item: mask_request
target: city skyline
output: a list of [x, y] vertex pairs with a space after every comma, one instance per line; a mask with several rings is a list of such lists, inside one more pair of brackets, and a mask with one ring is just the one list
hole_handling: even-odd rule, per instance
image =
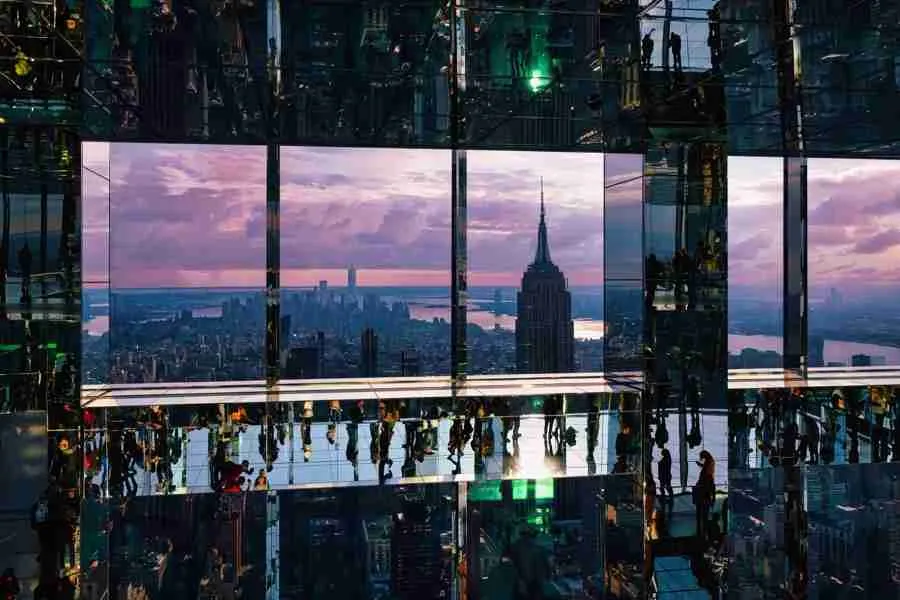
[[[84, 145], [84, 280], [89, 288], [108, 282], [113, 288], [182, 287], [265, 287], [265, 152], [260, 147], [90, 143]], [[401, 150], [292, 147], [282, 149], [281, 261], [283, 287], [307, 287], [325, 279], [332, 286], [345, 285], [348, 265], [357, 266], [359, 287], [449, 286], [450, 154], [445, 150]], [[556, 257], [573, 287], [603, 284], [603, 155], [587, 154], [473, 151], [468, 154], [468, 254], [471, 286], [515, 286], [533, 248], [539, 181], [544, 176], [550, 234]], [[900, 190], [886, 184], [900, 175], [900, 167], [880, 160], [809, 159], [810, 285], [814, 301], [832, 287], [850, 286], [861, 291], [888, 288], [900, 275]], [[781, 204], [783, 199], [780, 158], [738, 157], [729, 159], [729, 261], [735, 290], [778, 300], [781, 281]], [[609, 235], [633, 236], [634, 222], [606, 228]], [[116, 223], [112, 240], [106, 240], [110, 220]], [[110, 275], [103, 273], [109, 259]]]

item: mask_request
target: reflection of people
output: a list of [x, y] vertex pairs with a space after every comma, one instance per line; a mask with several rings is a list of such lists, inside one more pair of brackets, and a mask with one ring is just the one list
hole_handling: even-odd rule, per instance
[[654, 41], [650, 35], [656, 30], [652, 29], [642, 37], [641, 48], [642, 52], [641, 59], [641, 65], [644, 70], [649, 70], [652, 63], [652, 55], [654, 48]]
[[669, 45], [671, 49], [673, 58], [673, 68], [677, 71], [682, 71], [682, 52], [681, 39], [680, 35], [672, 31], [670, 35]]
[[21, 279], [21, 302], [26, 303], [31, 300], [30, 286], [32, 271], [32, 255], [27, 240], [20, 250], [18, 256]]
[[655, 302], [655, 296], [662, 277], [664, 268], [662, 264], [653, 252], [647, 257], [645, 269], [647, 285], [645, 299], [647, 308], [652, 309]]
[[693, 499], [696, 509], [696, 518], [697, 536], [704, 540], [707, 538], [710, 512], [715, 500], [715, 482], [714, 478], [715, 468], [715, 461], [709, 451], [703, 450], [700, 454], [700, 460], [696, 463], [700, 468], [698, 479], [693, 489]]
[[672, 486], [672, 458], [670, 452], [666, 447], [661, 450], [661, 456], [658, 464], [659, 496], [661, 501], [665, 502], [667, 495], [669, 503], [674, 500], [674, 494]]
[[720, 9], [719, 4], [717, 1], [713, 8], [706, 13], [709, 20], [708, 27], [709, 29], [707, 43], [710, 49], [710, 57], [713, 70], [717, 70], [720, 68], [722, 56], [722, 46], [720, 26]]

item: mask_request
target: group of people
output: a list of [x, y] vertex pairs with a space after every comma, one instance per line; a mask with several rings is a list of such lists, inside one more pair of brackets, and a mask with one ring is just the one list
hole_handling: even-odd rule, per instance
[[[710, 62], [714, 71], [720, 69], [723, 57], [723, 46], [721, 32], [721, 10], [717, 1], [711, 9], [707, 11], [708, 25], [707, 45], [710, 51]], [[664, 40], [666, 44], [665, 52], [671, 52], [673, 69], [677, 72], [683, 71], [682, 52], [682, 36], [675, 32], [670, 32], [668, 40]], [[654, 28], [645, 33], [641, 41], [641, 63], [642, 69], [647, 70], [651, 69], [655, 42], [653, 38]]]
[[668, 262], [660, 260], [654, 252], [647, 256], [645, 268], [646, 285], [645, 298], [646, 308], [651, 309], [656, 306], [657, 292], [661, 289], [672, 289], [674, 293], [675, 309], [679, 311], [696, 310], [702, 295], [702, 291], [707, 282], [707, 276], [715, 272], [718, 268], [720, 250], [700, 240], [697, 244], [693, 254], [689, 253], [686, 248], [679, 248]]
[[760, 392], [754, 405], [749, 405], [741, 393], [732, 399], [729, 429], [732, 442], [733, 460], [735, 464], [746, 464], [749, 458], [749, 431], [755, 429], [759, 453], [772, 465], [823, 464], [860, 463], [863, 435], [868, 434], [871, 450], [870, 459], [873, 463], [900, 460], [900, 428], [895, 424], [900, 423], [900, 405], [893, 390], [872, 387], [864, 390], [835, 391], [828, 402], [821, 404], [808, 392], [801, 390], [764, 390]]
[[[720, 512], [715, 512], [717, 491], [715, 478], [716, 460], [708, 450], [701, 450], [696, 463], [699, 470], [697, 480], [690, 489], [691, 501], [695, 510], [695, 536], [705, 544], [719, 549], [727, 532], [728, 508], [726, 499], [722, 504]], [[652, 469], [648, 469], [646, 474], [645, 509], [651, 520], [655, 538], [667, 538], [670, 534], [670, 527], [673, 516], [676, 497], [672, 483], [672, 472], [673, 464], [671, 454], [668, 448], [661, 448], [656, 470], [657, 478], [654, 479]]]

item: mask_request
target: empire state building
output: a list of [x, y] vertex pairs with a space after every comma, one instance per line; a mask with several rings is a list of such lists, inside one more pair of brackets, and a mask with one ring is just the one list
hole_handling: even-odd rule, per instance
[[571, 297], [564, 274], [551, 260], [545, 214], [543, 184], [541, 179], [540, 218], [538, 227], [537, 246], [534, 259], [523, 274], [520, 291], [517, 296], [516, 344], [517, 370], [522, 373], [574, 372], [574, 330], [571, 313]]

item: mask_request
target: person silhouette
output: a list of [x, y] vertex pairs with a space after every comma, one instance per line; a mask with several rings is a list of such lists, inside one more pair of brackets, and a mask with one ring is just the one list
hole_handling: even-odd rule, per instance
[[20, 250], [18, 256], [21, 279], [21, 298], [23, 303], [29, 302], [31, 298], [30, 288], [32, 271], [32, 255], [27, 240]]
[[673, 67], [677, 73], [682, 70], [682, 47], [681, 36], [675, 32], [671, 32], [669, 42], [673, 58]]
[[649, 70], [652, 63], [652, 56], [655, 43], [651, 36], [655, 29], [652, 29], [642, 37], [641, 48], [642, 52], [641, 57], [641, 61], [642, 69]]

